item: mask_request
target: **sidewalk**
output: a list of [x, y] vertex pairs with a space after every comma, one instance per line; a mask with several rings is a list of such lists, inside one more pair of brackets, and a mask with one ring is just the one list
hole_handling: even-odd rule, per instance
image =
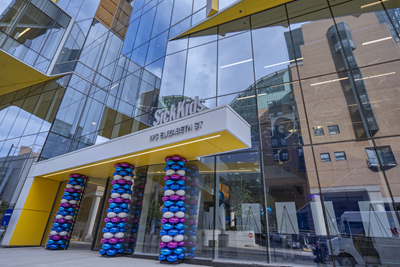
[[[160, 264], [158, 261], [123, 257], [113, 258], [106, 258], [102, 257], [96, 251], [84, 250], [76, 250], [72, 249], [63, 251], [48, 251], [41, 247], [33, 247], [29, 248], [0, 248], [0, 266], [15, 267], [23, 266], [36, 267], [96, 267], [128, 266], [145, 267], [165, 267], [170, 265]], [[179, 267], [200, 267], [200, 265], [179, 264]]]

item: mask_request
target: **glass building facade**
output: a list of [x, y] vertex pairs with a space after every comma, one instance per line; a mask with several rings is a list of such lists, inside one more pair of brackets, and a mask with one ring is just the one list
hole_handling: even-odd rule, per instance
[[[23, 1], [0, 0], [0, 53], [5, 53], [47, 75], [51, 80], [9, 93], [0, 95], [0, 217], [6, 208], [14, 207], [32, 162], [46, 160], [151, 127], [157, 108], [168, 108], [185, 99], [204, 98], [207, 109], [226, 104], [230, 106], [251, 125], [252, 146], [246, 150], [202, 158], [189, 164], [198, 168], [199, 187], [202, 198], [199, 204], [196, 255], [198, 260], [311, 266], [322, 263], [332, 266], [397, 266], [400, 259], [400, 168], [396, 165], [400, 152], [399, 118], [400, 82], [400, 2], [395, 0], [299, 0], [284, 4], [183, 36], [178, 35], [190, 28], [203, 23], [207, 18], [207, 0], [93, 0]], [[159, 254], [161, 203], [164, 166], [152, 165], [138, 168], [144, 180], [143, 207], [133, 256], [154, 256]], [[74, 233], [77, 241], [90, 241], [95, 251], [101, 247], [99, 231], [103, 226], [98, 217], [104, 216], [105, 209], [96, 197], [107, 198], [107, 187], [110, 181], [99, 180], [91, 179], [92, 194], [86, 198], [88, 210], [81, 215], [82, 227]], [[243, 1], [219, 0], [219, 11], [223, 12]]]

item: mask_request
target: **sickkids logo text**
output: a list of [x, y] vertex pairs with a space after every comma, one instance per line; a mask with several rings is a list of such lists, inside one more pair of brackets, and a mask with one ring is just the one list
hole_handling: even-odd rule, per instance
[[161, 125], [162, 124], [173, 121], [180, 118], [200, 112], [206, 109], [206, 106], [202, 104], [205, 102], [205, 101], [197, 96], [195, 96], [194, 100], [188, 99], [178, 102], [177, 107], [175, 105], [171, 105], [170, 110], [166, 109], [168, 108], [159, 109], [155, 112], [153, 126]]

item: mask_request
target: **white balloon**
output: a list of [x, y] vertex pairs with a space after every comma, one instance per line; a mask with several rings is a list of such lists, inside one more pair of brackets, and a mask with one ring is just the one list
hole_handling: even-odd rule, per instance
[[178, 190], [177, 189], [176, 194], [180, 196], [185, 196], [185, 191], [183, 190]]
[[51, 230], [50, 235], [54, 235], [52, 236], [57, 235], [60, 233], [56, 231], [52, 231]]
[[175, 174], [175, 171], [171, 169], [169, 169], [166, 171], [166, 175], [168, 176], [172, 176], [170, 175]]
[[112, 193], [111, 196], [111, 198], [115, 198], [113, 199], [118, 198], [122, 196], [118, 193]]
[[113, 218], [117, 216], [117, 214], [113, 212], [109, 212], [107, 215], [108, 218]]
[[73, 205], [77, 204], [79, 202], [76, 200], [70, 200], [69, 203]]
[[120, 175], [115, 175], [114, 178], [114, 180], [117, 180], [122, 179], [122, 176]]
[[197, 238], [196, 236], [191, 236], [187, 239], [189, 239], [189, 241], [194, 242], [196, 242]]
[[127, 181], [131, 181], [132, 179], [132, 177], [128, 175], [122, 178]]
[[72, 220], [73, 218], [73, 216], [69, 215], [65, 216], [65, 219], [68, 220]]
[[73, 188], [75, 186], [71, 184], [67, 184], [66, 187], [67, 188]]
[[121, 212], [116, 215], [120, 218], [125, 218], [129, 215], [128, 214], [124, 212]]
[[116, 238], [123, 238], [124, 237], [124, 233], [123, 232], [119, 232], [114, 235]]
[[187, 200], [191, 198], [189, 194], [185, 195], [185, 196]]
[[61, 202], [62, 203], [66, 203], [70, 202], [66, 199], [61, 199], [60, 203]]
[[183, 170], [178, 170], [177, 173], [178, 174], [181, 176], [185, 176], [185, 171]]
[[130, 194], [124, 193], [126, 194], [122, 194], [121, 197], [125, 199], [129, 199], [130, 198]]
[[198, 216], [196, 215], [192, 215], [189, 217], [193, 220], [197, 220], [198, 218]]
[[192, 178], [190, 177], [186, 177], [187, 182], [188, 181], [192, 180]]
[[164, 192], [164, 196], [170, 196], [174, 194], [175, 192], [172, 190], [169, 189]]
[[167, 243], [173, 240], [173, 238], [172, 237], [168, 235], [165, 235], [161, 237], [161, 239], [162, 241]]
[[186, 220], [189, 219], [190, 216], [187, 214], [185, 214], [185, 218]]
[[163, 216], [165, 218], [170, 218], [174, 216], [174, 213], [173, 213], [169, 211], [168, 211], [164, 213]]
[[174, 241], [179, 242], [183, 241], [184, 238], [183, 235], [176, 235], [173, 239]]
[[113, 237], [114, 235], [111, 233], [104, 233], [103, 236], [105, 239], [109, 239]]
[[187, 241], [188, 239], [188, 238], [185, 234], [184, 236], [184, 241]]
[[65, 217], [61, 215], [56, 215], [56, 219], [61, 219]]
[[75, 185], [74, 188], [78, 190], [82, 189], [82, 186], [78, 185]]
[[176, 217], [181, 218], [185, 217], [185, 213], [181, 211], [177, 212], [175, 214]]
[[68, 235], [68, 232], [67, 231], [63, 231], [59, 233], [60, 236], [64, 236]]

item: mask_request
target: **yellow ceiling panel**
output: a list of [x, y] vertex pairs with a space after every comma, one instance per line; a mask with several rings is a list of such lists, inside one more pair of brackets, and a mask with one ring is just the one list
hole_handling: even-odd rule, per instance
[[0, 50], [0, 95], [2, 95], [22, 89], [45, 81], [56, 78], [47, 76], [22, 62], [10, 55]]
[[[219, 12], [205, 20], [201, 22], [197, 25], [195, 25], [175, 38], [177, 38], [193, 33], [197, 32], [219, 25], [262, 11], [268, 9], [272, 8], [285, 3], [291, 2], [294, 0], [244, 0], [228, 8]], [[214, 2], [215, 0], [211, 1]]]

